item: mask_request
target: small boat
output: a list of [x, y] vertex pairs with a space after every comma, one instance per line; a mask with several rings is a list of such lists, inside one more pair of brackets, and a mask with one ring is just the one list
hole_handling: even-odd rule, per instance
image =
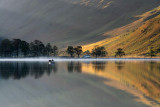
[[49, 60], [49, 64], [54, 64], [55, 62], [53, 59], [51, 60]]

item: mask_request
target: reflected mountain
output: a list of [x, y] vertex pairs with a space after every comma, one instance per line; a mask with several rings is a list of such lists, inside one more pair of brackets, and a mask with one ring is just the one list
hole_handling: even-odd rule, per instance
[[30, 75], [31, 76], [37, 79], [38, 78], [39, 78], [45, 74], [49, 75], [53, 72], [57, 72], [57, 64], [52, 65], [48, 65], [48, 63], [31, 62], [30, 63], [24, 62], [23, 62], [1, 62], [0, 65], [0, 76], [5, 79], [13, 78], [14, 79], [18, 79], [25, 78], [25, 77]]
[[[108, 61], [106, 65], [104, 62], [94, 62], [91, 64], [87, 64], [83, 63], [83, 71], [87, 71], [86, 72], [91, 74], [95, 74], [102, 77], [109, 79], [118, 81], [124, 85], [128, 87], [130, 87], [140, 91], [145, 95], [159, 102], [160, 102], [160, 62], [152, 61], [113, 61]], [[117, 84], [116, 86], [118, 87]], [[96, 74], [95, 72], [96, 70]]]

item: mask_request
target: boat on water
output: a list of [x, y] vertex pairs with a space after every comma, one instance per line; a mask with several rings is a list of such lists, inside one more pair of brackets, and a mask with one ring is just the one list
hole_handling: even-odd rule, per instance
[[49, 64], [54, 64], [55, 62], [53, 59], [51, 60], [49, 60]]

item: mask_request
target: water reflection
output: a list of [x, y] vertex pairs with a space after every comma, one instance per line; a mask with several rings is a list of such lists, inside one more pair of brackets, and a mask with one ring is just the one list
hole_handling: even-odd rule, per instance
[[55, 64], [51, 65], [50, 65], [46, 62], [41, 63], [33, 62], [1, 62], [0, 65], [0, 78], [7, 79], [13, 78], [14, 79], [21, 79], [26, 77], [29, 76], [36, 78], [36, 79], [41, 77], [44, 75], [50, 75], [54, 73], [62, 71], [67, 72], [67, 70], [71, 76], [73, 72], [79, 73], [84, 72], [86, 72], [91, 74], [95, 74], [102, 77], [107, 78], [118, 81], [122, 84], [128, 86], [126, 87], [131, 87], [141, 91], [144, 94], [155, 100], [160, 102], [160, 62], [148, 61], [144, 62], [140, 61], [112, 61], [106, 62], [102, 61], [86, 62], [77, 62], [71, 61], [73, 62], [56, 62]]
[[87, 72], [93, 74], [107, 78], [118, 81], [128, 87], [130, 87], [139, 90], [144, 94], [149, 97], [160, 102], [160, 62], [150, 61], [110, 61], [105, 64], [104, 62], [98, 63], [100, 62], [94, 62], [91, 64], [87, 64], [87, 67], [85, 63], [83, 66], [83, 70], [85, 71], [89, 71]]
[[115, 61], [115, 65], [116, 64], [118, 70], [122, 70], [123, 69], [125, 65], [124, 66], [125, 62], [126, 61]]
[[82, 63], [80, 62], [76, 62], [70, 61], [72, 62], [68, 62], [67, 65], [68, 72], [71, 72], [69, 73], [73, 72], [77, 72], [81, 73], [82, 71]]
[[36, 78], [36, 79], [41, 77], [41, 76], [45, 74], [50, 75], [53, 71], [54, 73], [57, 72], [57, 64], [51, 65], [46, 64], [46, 63], [30, 62], [31, 63], [23, 62], [1, 62], [0, 65], [0, 76], [5, 79], [13, 78], [14, 79], [20, 79], [25, 77], [29, 75]]
[[106, 66], [107, 62], [101, 61], [94, 61], [96, 62], [92, 62], [92, 65], [96, 72], [101, 71], [105, 71]]

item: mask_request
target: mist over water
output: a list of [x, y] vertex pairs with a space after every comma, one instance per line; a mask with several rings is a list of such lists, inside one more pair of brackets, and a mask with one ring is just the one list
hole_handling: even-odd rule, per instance
[[91, 62], [89, 61], [160, 61], [160, 59], [154, 58], [156, 59], [152, 58], [85, 58], [87, 59], [83, 58], [62, 58], [46, 57], [39, 57], [37, 58], [0, 58], [0, 62], [7, 62], [5, 61], [16, 62], [14, 61], [19, 62], [48, 62], [48, 61], [53, 59], [54, 61], [58, 62], [62, 61], [60, 62], [68, 61], [66, 62], [71, 61], [79, 61], [83, 62], [87, 61]]

